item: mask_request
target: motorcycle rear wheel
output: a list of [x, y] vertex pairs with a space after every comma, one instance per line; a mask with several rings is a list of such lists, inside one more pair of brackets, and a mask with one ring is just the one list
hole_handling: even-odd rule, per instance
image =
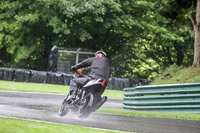
[[77, 117], [82, 118], [87, 118], [92, 112], [92, 110], [94, 102], [94, 97], [92, 93], [88, 93], [84, 98], [84, 103], [81, 109], [80, 110], [80, 115]]

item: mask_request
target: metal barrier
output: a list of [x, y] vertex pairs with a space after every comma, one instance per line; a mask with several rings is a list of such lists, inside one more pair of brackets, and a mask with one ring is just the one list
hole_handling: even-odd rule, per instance
[[162, 85], [158, 85], [140, 86], [133, 88], [125, 88], [123, 107], [125, 110], [144, 111], [166, 112], [173, 112], [194, 113], [200, 113], [200, 83], [186, 83], [184, 84], [178, 84]]

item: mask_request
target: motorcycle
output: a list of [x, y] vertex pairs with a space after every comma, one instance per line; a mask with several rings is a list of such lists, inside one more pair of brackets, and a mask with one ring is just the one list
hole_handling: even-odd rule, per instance
[[[106, 80], [104, 79], [94, 79], [92, 80], [91, 80], [83, 86], [78, 88], [77, 87], [77, 91], [75, 99], [70, 99], [70, 94], [68, 94], [66, 98], [63, 101], [60, 107], [58, 114], [60, 116], [65, 116], [70, 110], [80, 118], [87, 118], [91, 113], [96, 111], [98, 109], [107, 101], [107, 97], [105, 95], [102, 99], [101, 96], [105, 89]], [[81, 73], [82, 70], [77, 70], [75, 75], [74, 78], [78, 78], [82, 76]]]

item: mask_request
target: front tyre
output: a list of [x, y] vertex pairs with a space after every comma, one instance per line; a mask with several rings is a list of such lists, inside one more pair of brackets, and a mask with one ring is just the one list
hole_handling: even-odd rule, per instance
[[58, 114], [60, 116], [64, 116], [69, 112], [70, 108], [68, 103], [67, 100], [68, 96], [67, 98], [65, 98], [60, 107]]

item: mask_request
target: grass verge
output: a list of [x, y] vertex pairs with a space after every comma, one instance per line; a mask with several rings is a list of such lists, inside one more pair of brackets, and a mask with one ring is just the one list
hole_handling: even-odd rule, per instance
[[158, 112], [154, 112], [138, 111], [130, 111], [119, 109], [102, 108], [101, 108], [96, 111], [98, 113], [114, 114], [117, 115], [133, 116], [137, 116], [152, 117], [167, 118], [185, 119], [198, 120], [200, 120], [200, 114], [183, 113], [170, 113]]
[[6, 118], [0, 117], [0, 132], [3, 133], [65, 133], [63, 132], [68, 133], [114, 133], [114, 131], [110, 131], [93, 129], [85, 127], [68, 125], [55, 124], [51, 123], [39, 122], [26, 120], [10, 118]]
[[159, 77], [155, 78], [153, 82], [152, 81], [151, 85], [168, 84], [186, 83], [191, 83], [200, 82], [200, 67], [195, 68], [191, 67], [186, 67], [174, 65], [172, 65], [166, 69]]
[[[69, 86], [59, 85], [49, 84], [33, 83], [16, 82], [10, 81], [6, 81], [0, 80], [0, 90], [18, 91], [32, 92], [49, 93], [63, 94], [67, 94], [69, 91]], [[103, 95], [112, 98], [123, 98], [124, 91], [120, 90], [110, 90], [106, 89]]]
[[48, 84], [32, 83], [17, 82], [7, 81], [0, 80], [0, 90], [17, 91], [34, 92], [51, 93], [63, 94], [67, 94], [67, 93], [69, 90], [69, 86], [60, 85]]

